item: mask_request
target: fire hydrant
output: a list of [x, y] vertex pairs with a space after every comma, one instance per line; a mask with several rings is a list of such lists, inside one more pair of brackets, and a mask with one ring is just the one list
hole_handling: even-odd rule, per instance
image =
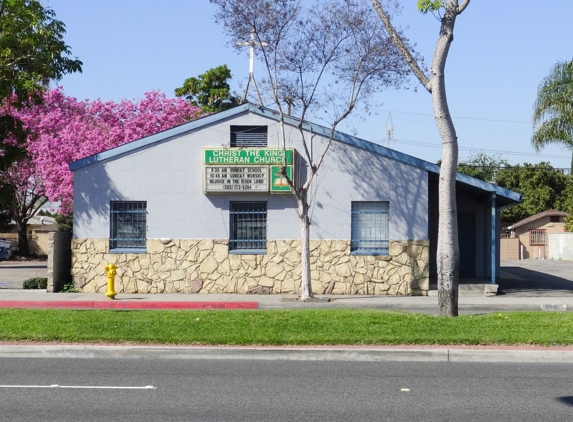
[[108, 299], [114, 299], [117, 294], [114, 289], [114, 284], [115, 278], [117, 271], [116, 271], [118, 267], [113, 264], [114, 263], [109, 263], [108, 265], [103, 268], [106, 270], [107, 276], [107, 290], [105, 294], [106, 295]]

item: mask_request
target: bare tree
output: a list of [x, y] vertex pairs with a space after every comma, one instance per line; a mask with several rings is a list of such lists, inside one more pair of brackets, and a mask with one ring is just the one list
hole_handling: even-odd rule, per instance
[[[305, 301], [313, 297], [310, 267], [310, 211], [309, 189], [323, 162], [331, 144], [337, 126], [359, 106], [367, 106], [374, 92], [388, 87], [400, 87], [410, 72], [383, 26], [372, 14], [367, 0], [325, 0], [313, 2], [307, 8], [298, 0], [210, 0], [219, 7], [215, 18], [222, 23], [233, 47], [239, 45], [253, 34], [257, 56], [264, 66], [264, 76], [261, 80], [261, 94], [278, 112], [280, 123], [280, 137], [284, 149], [287, 144], [285, 118], [294, 114], [298, 119], [298, 132], [303, 144], [302, 156], [307, 165], [306, 180], [294, 180], [288, 179], [284, 165], [282, 171], [297, 202], [297, 210], [301, 223], [301, 240], [302, 282], [300, 300]], [[312, 155], [309, 135], [304, 129], [305, 119], [319, 116], [329, 129], [329, 135], [321, 154]]]
[[433, 12], [440, 19], [441, 25], [429, 75], [424, 72], [400, 33], [393, 26], [387, 5], [383, 5], [379, 0], [372, 0], [373, 5], [396, 46], [422, 85], [432, 96], [435, 122], [442, 141], [443, 152], [439, 178], [439, 226], [437, 250], [438, 296], [439, 316], [458, 316], [459, 253], [455, 184], [458, 155], [457, 136], [448, 106], [445, 82], [445, 67], [448, 54], [453, 38], [453, 33], [456, 19], [468, 6], [471, 0], [464, 0], [460, 6], [457, 0], [418, 0], [418, 8], [422, 13]]

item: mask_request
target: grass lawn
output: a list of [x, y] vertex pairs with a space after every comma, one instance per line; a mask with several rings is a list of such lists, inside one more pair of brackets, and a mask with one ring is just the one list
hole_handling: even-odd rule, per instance
[[416, 314], [370, 310], [306, 310], [170, 311], [129, 311], [0, 309], [0, 341], [23, 341], [119, 343], [124, 342], [147, 344], [255, 345], [350, 345], [435, 344], [494, 345], [498, 344], [517, 345], [573, 345], [573, 313], [528, 312], [464, 316], [445, 318]]

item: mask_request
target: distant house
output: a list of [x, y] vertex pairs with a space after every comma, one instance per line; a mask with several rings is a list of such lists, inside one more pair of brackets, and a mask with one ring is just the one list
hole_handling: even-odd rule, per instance
[[[549, 251], [549, 233], [562, 233], [566, 231], [564, 220], [568, 213], [556, 210], [547, 210], [524, 219], [506, 228], [510, 231], [509, 239], [517, 239], [516, 245], [518, 245], [518, 252], [514, 254], [513, 259], [547, 259]], [[502, 253], [504, 248], [502, 247]]]
[[31, 218], [30, 219], [27, 224], [27, 234], [30, 235], [36, 232], [48, 232], [57, 231], [57, 224], [55, 218], [47, 216], [36, 215]]
[[[38, 214], [28, 220], [26, 228], [26, 233], [28, 237], [28, 244], [30, 253], [38, 255], [48, 255], [48, 233], [57, 231], [57, 224], [55, 218]], [[15, 222], [6, 233], [0, 233], [0, 238], [10, 243], [12, 251], [18, 251], [18, 235]]]

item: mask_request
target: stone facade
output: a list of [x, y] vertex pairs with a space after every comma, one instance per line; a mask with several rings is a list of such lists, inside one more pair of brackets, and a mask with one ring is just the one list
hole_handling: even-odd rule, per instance
[[[105, 292], [107, 281], [104, 266], [111, 262], [118, 266], [115, 290], [119, 293], [225, 293], [294, 294], [300, 291], [301, 260], [300, 255], [301, 245], [299, 240], [268, 240], [266, 255], [245, 255], [229, 254], [227, 240], [147, 239], [147, 254], [110, 254], [108, 239], [72, 239], [72, 271], [75, 286], [85, 292]], [[311, 244], [311, 272], [313, 293], [321, 294], [426, 295], [429, 288], [429, 244], [427, 240], [391, 241], [388, 256], [370, 256], [350, 255], [350, 241], [338, 240], [313, 240]]]

